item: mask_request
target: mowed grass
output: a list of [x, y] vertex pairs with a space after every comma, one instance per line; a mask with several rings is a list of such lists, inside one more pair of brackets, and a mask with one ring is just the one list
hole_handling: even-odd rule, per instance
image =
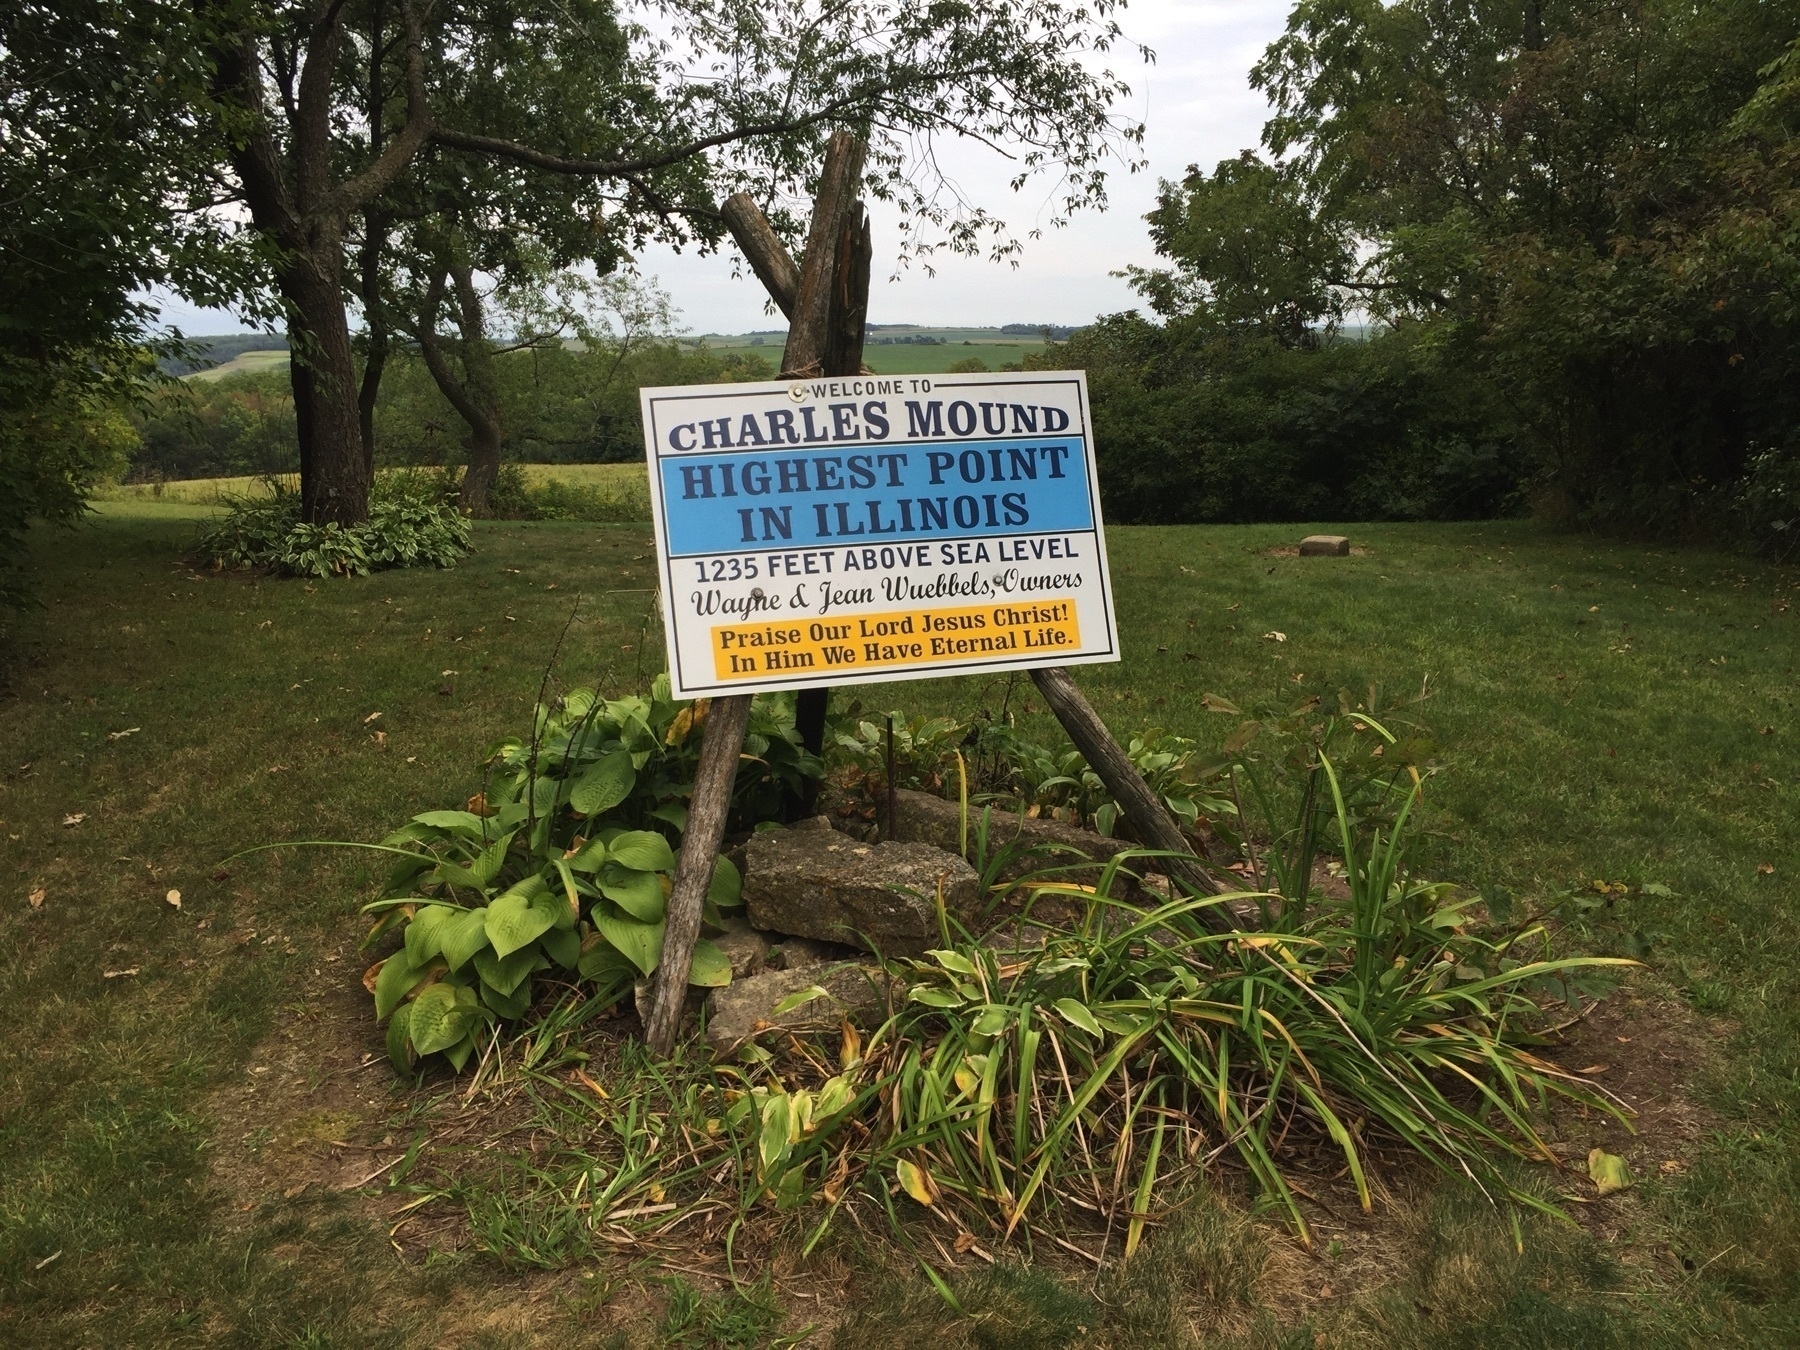
[[[351, 1073], [322, 1041], [339, 1010], [363, 1008], [355, 910], [380, 866], [357, 854], [297, 850], [218, 862], [243, 847], [285, 839], [376, 839], [413, 811], [460, 802], [480, 786], [477, 762], [499, 736], [522, 730], [559, 640], [553, 684], [636, 690], [661, 664], [647, 527], [480, 523], [477, 554], [454, 572], [391, 573], [327, 585], [192, 573], [178, 558], [205, 509], [166, 500], [112, 502], [80, 530], [36, 538], [47, 607], [20, 627], [0, 702], [0, 987], [13, 1024], [0, 1052], [0, 1343], [313, 1345], [582, 1343], [599, 1335], [593, 1303], [547, 1298], [519, 1321], [520, 1282], [481, 1260], [404, 1265], [387, 1243], [388, 1214], [346, 1193], [251, 1186], [238, 1164], [284, 1122], [255, 1119], [255, 1102], [331, 1102], [330, 1137], [390, 1127], [404, 1146], [413, 1091], [381, 1067], [353, 1070], [380, 1038], [352, 1011]], [[1652, 978], [1731, 1028], [1695, 1092], [1716, 1116], [1683, 1172], [1639, 1179], [1629, 1246], [1658, 1260], [1625, 1269], [1602, 1238], [1539, 1224], [1518, 1256], [1497, 1217], [1451, 1188], [1414, 1217], [1382, 1296], [1334, 1318], [1326, 1301], [1287, 1331], [1278, 1292], [1241, 1279], [1242, 1318], [1214, 1333], [1258, 1344], [1563, 1345], [1790, 1343], [1800, 1334], [1800, 1188], [1795, 1113], [1800, 1104], [1800, 923], [1795, 916], [1800, 727], [1793, 710], [1800, 575], [1717, 555], [1642, 548], [1510, 524], [1352, 527], [1364, 556], [1320, 560], [1271, 555], [1302, 527], [1115, 529], [1109, 532], [1125, 660], [1077, 676], [1117, 732], [1160, 726], [1216, 743], [1235, 723], [1200, 706], [1209, 690], [1236, 699], [1432, 695], [1418, 710], [1444, 747], [1426, 853], [1437, 874], [1541, 896], [1598, 879], [1667, 886], [1597, 913], [1582, 940], [1610, 952], [1639, 930], [1652, 942]], [[1182, 1229], [1150, 1260], [1101, 1283], [1006, 1275], [958, 1287], [975, 1320], [957, 1317], [918, 1275], [864, 1272], [839, 1309], [797, 1304], [796, 1317], [841, 1326], [836, 1344], [1172, 1345], [1188, 1334], [1168, 1300], [1242, 1245]], [[844, 690], [842, 702], [962, 714], [999, 701], [1000, 681], [968, 679]], [[283, 1036], [305, 1052], [284, 1096], [267, 1069]], [[1036, 709], [1025, 720], [1040, 739], [1054, 730]]]

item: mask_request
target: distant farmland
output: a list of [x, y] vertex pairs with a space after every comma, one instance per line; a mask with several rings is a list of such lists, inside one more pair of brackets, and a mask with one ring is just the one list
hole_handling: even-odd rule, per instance
[[[929, 374], [945, 372], [952, 364], [978, 358], [990, 371], [1021, 363], [1025, 355], [1043, 351], [1042, 338], [1006, 334], [997, 328], [949, 328], [907, 327], [872, 330], [864, 349], [864, 363], [877, 374]], [[761, 356], [773, 368], [779, 365], [784, 336], [779, 332], [755, 334], [715, 335], [679, 339], [686, 347], [704, 345], [710, 350]], [[285, 369], [290, 358], [287, 349], [245, 349], [219, 365], [187, 376], [194, 379], [215, 380], [231, 375]], [[936, 342], [915, 340], [936, 338]]]

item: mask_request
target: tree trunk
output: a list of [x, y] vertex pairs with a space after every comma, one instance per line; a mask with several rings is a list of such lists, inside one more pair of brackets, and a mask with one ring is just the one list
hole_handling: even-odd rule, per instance
[[[504, 426], [499, 407], [492, 352], [486, 339], [482, 300], [474, 283], [472, 266], [459, 255], [437, 272], [429, 285], [417, 329], [421, 353], [436, 384], [469, 428], [468, 463], [458, 503], [467, 514], [481, 517], [489, 512], [489, 493], [500, 467], [504, 441]], [[457, 301], [461, 378], [451, 369], [435, 327], [446, 279], [454, 285]]]
[[313, 524], [357, 524], [367, 519], [370, 475], [364, 456], [356, 374], [340, 281], [341, 243], [334, 238], [315, 241], [313, 248], [292, 261], [280, 274], [280, 289], [290, 308], [291, 379], [302, 448], [301, 503], [303, 520]]

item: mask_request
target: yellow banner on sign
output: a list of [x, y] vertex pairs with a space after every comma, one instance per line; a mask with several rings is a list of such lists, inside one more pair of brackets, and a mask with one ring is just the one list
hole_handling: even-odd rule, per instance
[[940, 609], [917, 609], [816, 619], [796, 619], [715, 626], [710, 633], [716, 676], [721, 680], [764, 678], [780, 672], [846, 671], [906, 667], [956, 666], [991, 658], [1052, 657], [1080, 646], [1080, 633], [1073, 598]]

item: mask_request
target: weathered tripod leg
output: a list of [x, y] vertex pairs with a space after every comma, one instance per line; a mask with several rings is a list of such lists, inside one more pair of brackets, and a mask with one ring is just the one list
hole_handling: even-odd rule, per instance
[[[1147, 847], [1172, 854], [1160, 864], [1184, 884], [1203, 894], [1221, 894], [1224, 888], [1192, 859], [1192, 846], [1064, 668], [1032, 669], [1031, 677], [1057, 719], [1120, 806], [1140, 841]], [[1196, 910], [1198, 919], [1216, 932], [1230, 931], [1233, 926], [1230, 916], [1217, 907]]]
[[724, 832], [752, 698], [749, 694], [713, 698], [705, 724], [701, 752], [680, 855], [667, 908], [661, 965], [657, 969], [653, 1006], [646, 1038], [655, 1053], [666, 1056], [672, 1051], [681, 1021], [693, 953], [703, 915], [704, 903]]

